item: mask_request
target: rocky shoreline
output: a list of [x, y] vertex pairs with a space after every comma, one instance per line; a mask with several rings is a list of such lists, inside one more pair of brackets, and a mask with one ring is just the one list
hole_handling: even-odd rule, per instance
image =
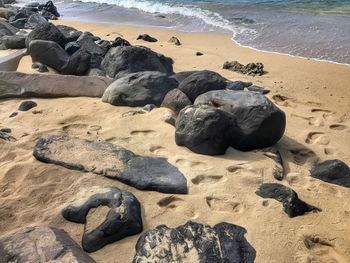
[[[251, 194], [263, 200], [263, 209], [270, 199], [282, 203], [283, 210], [290, 218], [311, 216], [310, 212], [322, 215], [327, 212], [320, 203], [309, 203], [300, 198], [307, 191], [293, 190], [293, 184], [286, 185], [291, 179], [288, 164], [292, 158], [294, 163], [300, 164], [312, 156], [316, 160], [310, 162], [310, 171], [306, 176], [313, 180], [322, 181], [348, 190], [350, 183], [350, 169], [346, 163], [338, 159], [321, 160], [310, 150], [303, 148], [280, 147], [289, 123], [286, 114], [278, 103], [289, 100], [282, 96], [274, 96], [272, 101], [266, 96], [271, 90], [251, 82], [229, 79], [209, 69], [175, 72], [173, 59], [142, 45], [132, 45], [128, 39], [118, 36], [112, 41], [102, 39], [89, 32], [83, 32], [70, 26], [53, 24], [47, 20], [57, 20], [60, 16], [53, 2], [42, 4], [33, 3], [20, 8], [14, 8], [8, 3], [0, 3], [0, 49], [25, 49], [33, 62], [32, 67], [38, 73], [25, 73], [10, 71], [0, 71], [0, 99], [90, 97], [117, 107], [137, 108], [123, 113], [121, 118], [129, 118], [155, 112], [167, 107], [168, 113], [162, 116], [162, 121], [173, 126], [172, 143], [183, 148], [186, 153], [195, 153], [204, 158], [225, 157], [232, 150], [240, 153], [243, 164], [249, 161], [249, 154], [257, 155], [270, 161], [269, 174], [262, 174], [269, 182], [260, 181]], [[152, 206], [145, 209], [144, 204], [134, 193], [148, 191], [150, 196], [160, 193], [172, 195], [162, 199], [156, 206], [172, 209], [172, 204], [191, 194], [197, 184], [204, 180], [214, 183], [224, 176], [198, 174], [190, 180], [188, 171], [184, 172], [179, 167], [187, 160], [179, 159], [173, 164], [167, 158], [151, 155], [164, 146], [151, 147], [149, 154], [140, 154], [133, 152], [128, 143], [120, 144], [112, 140], [87, 139], [79, 133], [70, 132], [70, 121], [62, 123], [67, 127], [63, 136], [48, 131], [34, 136], [31, 151], [37, 162], [42, 162], [43, 166], [100, 176], [103, 184], [86, 186], [75, 192], [73, 200], [61, 204], [60, 219], [84, 225], [82, 233], [81, 246], [71, 239], [69, 231], [46, 225], [26, 226], [0, 236], [0, 262], [50, 262], [55, 259], [61, 262], [98, 262], [87, 254], [102, 250], [109, 244], [117, 244], [130, 236], [139, 235], [137, 242], [133, 243], [134, 250], [132, 262], [254, 262], [259, 252], [246, 238], [250, 233], [250, 229], [221, 220], [213, 224], [204, 221], [194, 222], [195, 218], [184, 216], [184, 224], [167, 227], [167, 221], [144, 231], [145, 218]], [[269, 74], [261, 63], [243, 65], [236, 61], [225, 64], [223, 68], [254, 76]], [[8, 118], [15, 120], [28, 111], [41, 116], [40, 104], [32, 100], [24, 100]], [[6, 145], [17, 144], [17, 139], [11, 128], [5, 127], [0, 130], [0, 141]], [[157, 38], [141, 33], [136, 39], [137, 43], [157, 43]], [[183, 40], [173, 37], [167, 42], [177, 48], [181, 48]], [[244, 165], [226, 167], [226, 172], [234, 173], [238, 170], [244, 170]], [[215, 207], [215, 198], [208, 195], [205, 199], [209, 208]], [[136, 130], [129, 135], [153, 133], [153, 130]], [[87, 135], [100, 130], [100, 125], [88, 130]], [[233, 199], [227, 199], [232, 211], [239, 205], [232, 204]], [[313, 239], [308, 239], [314, 247], [320, 242]], [[111, 186], [112, 181], [118, 181], [118, 187]], [[189, 167], [195, 167], [197, 163], [191, 163]]]

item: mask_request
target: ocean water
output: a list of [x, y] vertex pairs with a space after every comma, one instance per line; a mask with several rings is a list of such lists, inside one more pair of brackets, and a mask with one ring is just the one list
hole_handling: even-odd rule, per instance
[[63, 2], [57, 2], [59, 10], [66, 18], [73, 19], [90, 20], [93, 15], [97, 21], [102, 22], [148, 26], [157, 26], [193, 32], [222, 32], [232, 34], [232, 39], [241, 45], [265, 51], [282, 53], [314, 59], [324, 60], [346, 64], [350, 64], [350, 0], [199, 0], [84, 0], [80, 1], [70, 0]]

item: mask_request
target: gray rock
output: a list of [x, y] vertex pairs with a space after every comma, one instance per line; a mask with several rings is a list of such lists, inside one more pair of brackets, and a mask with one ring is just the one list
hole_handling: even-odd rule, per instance
[[9, 233], [0, 237], [0, 262], [2, 263], [17, 262], [19, 263], [58, 262], [95, 263], [97, 263], [76, 244], [64, 230], [51, 227], [27, 227]]
[[11, 25], [19, 29], [23, 29], [26, 28], [27, 18], [20, 18], [18, 19], [17, 19], [13, 21], [10, 22]]
[[61, 72], [64, 67], [68, 62], [70, 58], [68, 54], [65, 51], [58, 43], [50, 41], [40, 40], [31, 40], [29, 47], [29, 52], [32, 58], [33, 62], [40, 62], [60, 72]]
[[29, 34], [26, 40], [26, 46], [29, 47], [30, 42], [34, 40], [43, 40], [55, 42], [61, 46], [63, 49], [67, 41], [65, 37], [57, 27], [51, 23], [44, 23], [46, 24], [41, 24], [41, 25], [34, 28]]
[[98, 45], [94, 42], [96, 41], [88, 32], [84, 32], [78, 39], [77, 41], [81, 46], [80, 50], [83, 51], [90, 53], [91, 57], [91, 62], [90, 67], [93, 68], [99, 68], [104, 57], [108, 49]]
[[285, 213], [287, 213], [290, 218], [302, 215], [309, 212], [315, 212], [322, 211], [318, 208], [310, 205], [299, 199], [297, 193], [290, 188], [285, 186], [281, 184], [271, 183], [266, 183], [261, 185], [259, 189], [256, 192], [257, 195], [263, 198], [271, 198], [276, 200], [282, 203]]
[[111, 78], [114, 78], [122, 75], [144, 71], [157, 71], [171, 75], [173, 74], [172, 59], [166, 57], [160, 54], [154, 52], [150, 49], [145, 47], [135, 46], [122, 46], [118, 47], [114, 47], [109, 50], [103, 60], [101, 65], [101, 69], [105, 71], [106, 75]]
[[65, 37], [67, 42], [72, 42], [77, 40], [82, 34], [82, 32], [72, 27], [64, 25], [58, 25], [56, 26], [64, 36]]
[[118, 79], [107, 88], [102, 98], [102, 102], [107, 102], [113, 105], [120, 106], [129, 106], [133, 107], [140, 106], [144, 106], [147, 104], [153, 104], [157, 106], [160, 106], [166, 94], [171, 90], [177, 87], [178, 83], [175, 79], [163, 73], [157, 72], [148, 71], [144, 72], [132, 73]]
[[187, 223], [176, 228], [169, 228], [165, 225], [160, 225], [154, 229], [148, 231], [142, 234], [136, 244], [136, 253], [132, 263], [161, 262], [192, 262], [215, 263], [229, 262], [230, 263], [253, 263], [256, 256], [256, 251], [248, 242], [245, 238], [246, 230], [239, 226], [227, 223], [220, 223], [212, 227], [194, 222], [188, 221]]
[[227, 85], [226, 89], [238, 91], [239, 90], [243, 90], [248, 87], [253, 85], [252, 82], [235, 81], [229, 81], [227, 84]]
[[155, 42], [159, 41], [155, 38], [150, 36], [151, 35], [145, 34], [141, 34], [143, 35], [139, 35], [137, 38], [137, 40], [142, 40], [148, 42]]
[[284, 133], [286, 122], [286, 118], [284, 112], [277, 107], [266, 97], [258, 93], [241, 91], [222, 90], [218, 91], [210, 91], [198, 97], [195, 102], [194, 105], [206, 104], [211, 105], [227, 112], [232, 117], [233, 125], [232, 132], [236, 135], [231, 140], [231, 146], [239, 150], [246, 151], [255, 149], [259, 149], [272, 146], [280, 140]]
[[21, 111], [27, 111], [37, 106], [37, 103], [33, 101], [23, 101], [19, 106], [18, 110]]
[[228, 62], [228, 61], [224, 63], [223, 68], [224, 69], [226, 69], [243, 74], [251, 75], [254, 76], [258, 75], [260, 76], [264, 74], [264, 65], [261, 63], [250, 63], [246, 65], [244, 65], [236, 61]]
[[1, 8], [0, 6], [0, 18], [4, 18], [8, 20], [11, 16], [15, 16], [16, 15], [16, 11], [12, 9], [8, 8]]
[[180, 46], [181, 44], [180, 40], [176, 37], [174, 37], [174, 36], [170, 38], [168, 42], [170, 43], [174, 43], [176, 46]]
[[11, 49], [21, 49], [25, 48], [25, 41], [26, 37], [24, 36], [14, 35], [12, 36], [5, 36], [2, 38], [6, 47], [6, 48]]
[[201, 71], [182, 71], [184, 72], [179, 72], [174, 75], [174, 78], [180, 83], [185, 79], [194, 73], [199, 72]]
[[162, 103], [161, 106], [164, 107], [168, 108], [172, 110], [177, 114], [184, 108], [187, 106], [192, 105], [192, 103], [186, 95], [180, 90], [176, 88], [168, 92], [164, 98]]
[[[65, 219], [76, 223], [85, 224], [83, 237], [82, 238], [82, 246], [85, 251], [92, 252], [99, 250], [106, 245], [117, 241], [129, 236], [141, 233], [143, 228], [142, 223], [140, 203], [132, 193], [113, 187], [104, 187], [96, 186], [91, 188], [81, 189], [78, 195], [80, 198], [62, 210], [62, 214]], [[99, 225], [94, 222], [89, 222], [88, 212], [93, 209], [97, 210], [103, 207], [110, 209], [103, 216], [99, 217]]]
[[186, 78], [182, 81], [180, 83], [178, 88], [193, 102], [194, 102], [196, 98], [200, 95], [209, 91], [225, 89], [227, 84], [227, 80], [223, 77], [217, 73], [212, 71], [205, 70], [203, 71], [198, 71], [191, 74]]
[[69, 60], [60, 71], [61, 74], [70, 75], [85, 75], [88, 71], [90, 68], [91, 63], [91, 59], [92, 57], [90, 53], [84, 49], [81, 49], [77, 51], [69, 58]]
[[48, 22], [46, 18], [38, 14], [32, 14], [28, 19], [25, 25], [25, 29], [26, 28], [32, 29], [38, 26], [40, 26], [46, 24]]
[[75, 41], [71, 42], [70, 42], [65, 45], [65, 51], [70, 55], [71, 55], [81, 48], [81, 44]]
[[28, 74], [12, 71], [14, 72], [4, 72], [0, 72], [0, 98], [11, 98], [15, 97], [19, 98], [32, 97], [50, 98], [65, 97], [101, 97], [108, 86], [114, 80], [103, 77], [79, 76], [43, 74]]
[[175, 124], [176, 129], [175, 136], [176, 145], [185, 146], [192, 151], [200, 154], [215, 155], [220, 155], [225, 153], [227, 148], [231, 145], [231, 137], [237, 136], [237, 131], [232, 128], [232, 117], [226, 112], [220, 109], [206, 105], [196, 105], [192, 106], [189, 106], [181, 110]]
[[4, 36], [8, 36], [15, 35], [18, 31], [19, 30], [8, 23], [0, 20], [0, 38]]
[[97, 142], [79, 139], [66, 136], [51, 136], [40, 138], [37, 142], [33, 154], [36, 159], [48, 163], [53, 163], [71, 169], [98, 174], [117, 180], [141, 190], [150, 190], [167, 193], [172, 193], [183, 194], [187, 193], [187, 180], [180, 171], [169, 163], [165, 158], [147, 157], [138, 156], [131, 152], [121, 147], [105, 142]]
[[123, 46], [131, 46], [131, 44], [126, 40], [120, 37], [118, 37], [112, 42], [112, 46], [114, 47]]
[[57, 10], [56, 6], [54, 5], [52, 1], [47, 1], [45, 4], [37, 6], [39, 7], [37, 8], [41, 11], [45, 11], [50, 13], [56, 17], [60, 17], [60, 15]]
[[267, 94], [271, 91], [269, 90], [264, 88], [256, 85], [252, 85], [250, 86], [249, 87], [248, 85], [247, 90], [250, 91], [262, 94], [263, 95]]
[[310, 172], [312, 177], [330, 183], [338, 185], [345, 187], [350, 188], [350, 170], [349, 166], [342, 161], [340, 160], [334, 159], [336, 160], [327, 160], [323, 162], [317, 164], [312, 168]]
[[154, 109], [158, 107], [157, 106], [153, 104], [148, 104], [144, 106], [143, 109], [145, 111], [150, 112]]
[[39, 70], [37, 71], [41, 73], [47, 72], [49, 71], [46, 65], [43, 64], [39, 62], [35, 62], [32, 64], [32, 68], [35, 69]]

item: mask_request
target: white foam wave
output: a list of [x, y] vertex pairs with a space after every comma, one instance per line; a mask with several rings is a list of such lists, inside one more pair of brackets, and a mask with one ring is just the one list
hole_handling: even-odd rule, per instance
[[200, 20], [209, 25], [230, 31], [235, 33], [241, 29], [236, 27], [229, 21], [224, 18], [219, 14], [208, 10], [204, 10], [200, 8], [195, 6], [186, 5], [174, 5], [148, 0], [84, 0], [78, 0], [84, 2], [89, 2], [114, 5], [125, 8], [132, 9], [138, 9], [138, 10], [154, 14], [157, 13], [168, 14], [172, 14], [195, 18]]

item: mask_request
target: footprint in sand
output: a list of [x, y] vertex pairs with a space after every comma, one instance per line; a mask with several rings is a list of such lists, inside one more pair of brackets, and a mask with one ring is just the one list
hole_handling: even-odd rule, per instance
[[291, 117], [294, 117], [302, 119], [308, 121], [308, 124], [311, 126], [315, 126], [319, 127], [324, 126], [324, 122], [323, 119], [314, 117], [308, 117], [296, 114], [291, 114]]
[[336, 149], [331, 147], [327, 147], [324, 149], [324, 153], [327, 155], [335, 155], [339, 154], [339, 151]]
[[173, 208], [177, 207], [176, 202], [183, 201], [185, 201], [184, 200], [180, 198], [173, 195], [160, 199], [157, 203], [157, 205], [160, 207]]
[[[305, 246], [308, 250], [309, 251], [308, 262], [317, 262], [342, 263], [346, 263], [350, 262], [350, 258], [344, 253], [338, 249], [331, 243], [327, 240], [317, 236], [306, 236], [303, 238], [303, 242]], [[310, 261], [311, 259], [312, 257], [312, 261]]]
[[212, 184], [225, 181], [224, 177], [220, 175], [206, 175], [200, 174], [202, 175], [198, 175], [192, 179], [191, 180], [192, 183], [196, 185], [203, 184], [207, 183]]
[[329, 110], [317, 108], [313, 108], [315, 109], [311, 109], [311, 112], [316, 113], [320, 112], [323, 113], [331, 113], [331, 111]]
[[135, 130], [130, 132], [130, 134], [133, 136], [148, 137], [153, 137], [157, 134], [156, 131], [152, 130]]
[[226, 167], [226, 170], [231, 173], [234, 173], [242, 169], [244, 169], [244, 163], [240, 163], [240, 164], [233, 165]]
[[106, 142], [115, 143], [130, 143], [132, 139], [131, 137], [120, 137], [122, 138], [116, 137], [110, 137], [105, 139]]
[[329, 126], [330, 129], [340, 131], [344, 130], [348, 128], [348, 126], [340, 124], [333, 124]]
[[292, 107], [294, 106], [293, 101], [293, 100], [285, 96], [278, 94], [277, 94], [273, 96], [272, 95], [272, 99], [276, 102], [275, 103], [281, 106]]
[[87, 124], [76, 123], [74, 124], [69, 124], [62, 127], [63, 132], [64, 132], [70, 135], [78, 135], [84, 132], [84, 130], [87, 130], [88, 126]]
[[169, 151], [164, 147], [160, 146], [156, 146], [152, 145], [149, 149], [150, 152], [154, 154], [164, 156], [164, 155], [168, 155], [169, 153]]
[[223, 197], [219, 197], [209, 196], [205, 198], [208, 206], [211, 210], [215, 211], [226, 212], [235, 213], [239, 213], [243, 212], [244, 208], [242, 203], [236, 200], [235, 202], [234, 198]]
[[330, 142], [329, 138], [326, 136], [325, 136], [323, 132], [310, 132], [309, 134], [308, 132], [307, 139], [306, 137], [305, 142], [309, 144], [313, 144], [328, 145]]
[[310, 158], [315, 158], [316, 156], [316, 155], [312, 150], [304, 148], [300, 148], [302, 149], [294, 149], [290, 150], [291, 154], [292, 154], [294, 163], [298, 165], [302, 165], [306, 163]]
[[177, 164], [181, 166], [197, 169], [202, 170], [206, 170], [211, 168], [206, 164], [202, 162], [198, 161], [193, 161], [182, 159], [178, 159], [174, 162]]
[[91, 125], [89, 128], [90, 131], [98, 131], [102, 129], [103, 128], [99, 125]]

